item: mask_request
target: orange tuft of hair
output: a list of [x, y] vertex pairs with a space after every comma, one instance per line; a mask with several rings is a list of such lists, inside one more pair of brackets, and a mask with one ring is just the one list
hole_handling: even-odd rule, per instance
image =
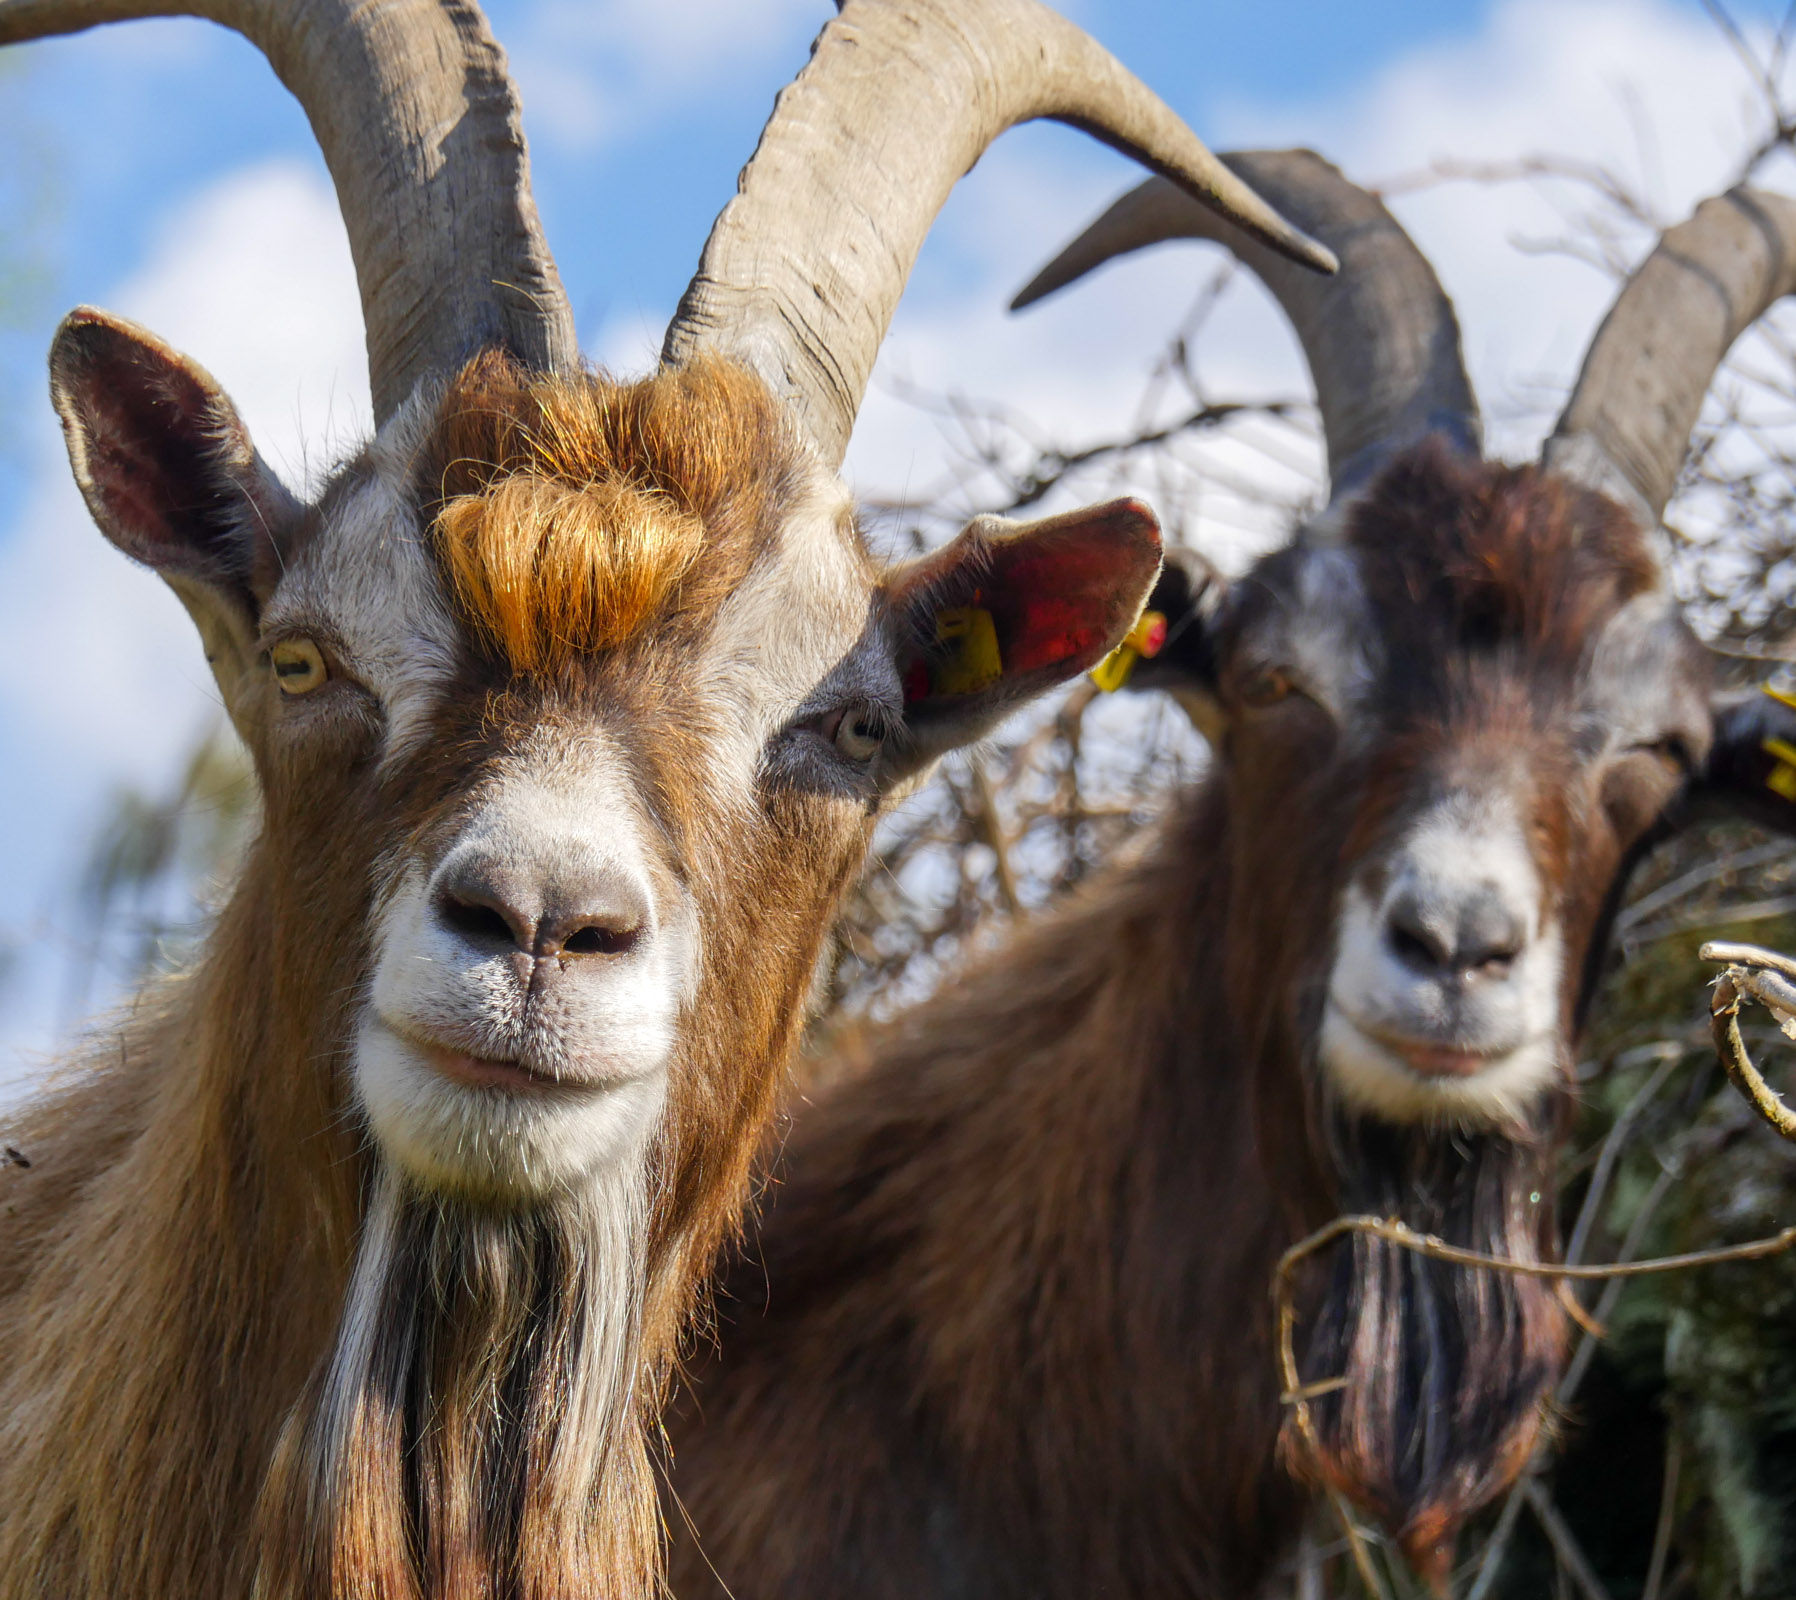
[[580, 487], [520, 473], [500, 480], [488, 494], [459, 496], [444, 505], [436, 521], [440, 549], [458, 601], [484, 635], [501, 648], [516, 672], [540, 672], [570, 654], [591, 654], [623, 643], [664, 609], [704, 544], [703, 524], [659, 495], [614, 482]]
[[487, 354], [470, 361], [446, 396], [438, 444], [433, 541], [458, 606], [517, 672], [542, 673], [571, 657], [615, 649], [683, 600], [706, 547], [717, 550], [716, 578], [728, 585], [788, 484], [792, 461], [777, 406], [757, 377], [722, 362], [703, 362], [626, 385], [592, 374], [545, 377], [526, 373], [499, 355]]

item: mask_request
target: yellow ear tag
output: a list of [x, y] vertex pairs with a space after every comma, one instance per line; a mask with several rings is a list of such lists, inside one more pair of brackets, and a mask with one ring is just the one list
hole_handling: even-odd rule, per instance
[[[1785, 800], [1796, 802], [1796, 747], [1781, 738], [1769, 737], [1762, 741], [1761, 748], [1778, 762], [1766, 780], [1766, 786]], [[1796, 695], [1762, 685], [1762, 693], [1796, 711]]]
[[1116, 692], [1125, 686], [1139, 660], [1156, 656], [1164, 645], [1167, 634], [1167, 621], [1163, 613], [1145, 609], [1124, 640], [1090, 672], [1091, 681], [1104, 693]]
[[934, 651], [930, 665], [931, 693], [937, 695], [963, 695], [982, 691], [1002, 678], [1002, 661], [994, 622], [990, 611], [976, 606], [945, 609], [936, 616]]

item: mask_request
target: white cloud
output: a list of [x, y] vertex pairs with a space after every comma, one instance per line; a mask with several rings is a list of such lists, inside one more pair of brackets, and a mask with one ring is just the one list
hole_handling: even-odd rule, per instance
[[569, 145], [588, 146], [605, 142], [623, 128], [636, 128], [678, 106], [697, 104], [708, 89], [752, 75], [754, 67], [797, 37], [816, 32], [833, 12], [826, 0], [684, 0], [678, 5], [628, 0], [546, 0], [521, 21], [507, 48], [534, 135]]

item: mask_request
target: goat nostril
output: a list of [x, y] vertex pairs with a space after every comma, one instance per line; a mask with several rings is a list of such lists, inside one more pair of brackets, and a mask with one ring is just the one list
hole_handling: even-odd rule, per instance
[[640, 926], [622, 926], [600, 923], [591, 923], [577, 928], [559, 941], [559, 952], [568, 955], [621, 955], [629, 953], [641, 939]]
[[1481, 978], [1498, 979], [1507, 977], [1511, 971], [1516, 957], [1515, 951], [1488, 955], [1469, 963], [1467, 969], [1471, 975]]
[[545, 917], [538, 927], [533, 954], [539, 959], [600, 956], [621, 956], [630, 953], [644, 937], [644, 925], [641, 919], [622, 909], [609, 909], [603, 912], [565, 913]]
[[438, 907], [440, 917], [444, 924], [475, 944], [513, 946], [517, 941], [513, 928], [504, 915], [492, 906], [475, 901], [463, 900], [451, 894], [439, 896]]
[[1393, 918], [1387, 926], [1386, 935], [1389, 946], [1398, 959], [1411, 968], [1428, 973], [1440, 972], [1451, 964], [1451, 956], [1430, 931], [1416, 921], [1399, 916]]

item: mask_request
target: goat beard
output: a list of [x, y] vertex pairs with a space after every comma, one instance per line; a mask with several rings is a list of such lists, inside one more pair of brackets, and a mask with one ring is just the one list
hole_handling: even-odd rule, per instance
[[628, 1600], [654, 1594], [659, 1546], [654, 1491], [636, 1399], [645, 1213], [641, 1172], [624, 1172], [553, 1204], [507, 1212], [425, 1192], [381, 1164], [334, 1346], [285, 1425], [263, 1496], [258, 1600], [314, 1600], [349, 1594], [379, 1600]]
[[[1301, 1367], [1306, 1383], [1341, 1375], [1346, 1385], [1309, 1403], [1315, 1448], [1304, 1445], [1292, 1420], [1283, 1435], [1286, 1458], [1302, 1477], [1318, 1478], [1360, 1506], [1396, 1536], [1419, 1576], [1443, 1590], [1463, 1521], [1514, 1482], [1534, 1448], [1565, 1353], [1566, 1318], [1549, 1281], [1438, 1262], [1358, 1233], [1334, 1249], [1320, 1293], [1307, 1317]], [[1551, 1245], [1549, 1167], [1545, 1141], [1526, 1134], [1443, 1134], [1342, 1117], [1333, 1137], [1343, 1210], [1397, 1218], [1462, 1247], [1520, 1261], [1538, 1261]]]

